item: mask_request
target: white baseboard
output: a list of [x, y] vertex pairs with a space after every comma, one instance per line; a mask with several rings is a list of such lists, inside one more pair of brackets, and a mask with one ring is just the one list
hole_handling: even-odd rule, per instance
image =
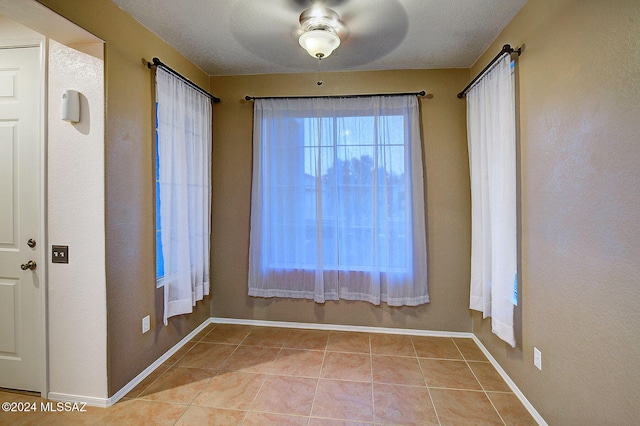
[[484, 354], [513, 392], [518, 398], [537, 423], [542, 426], [549, 426], [546, 422], [524, 395], [488, 350], [476, 336], [472, 334], [472, 338], [480, 348]]
[[49, 392], [47, 395], [47, 399], [54, 401], [74, 403], [77, 403], [79, 408], [83, 410], [84, 405], [89, 406], [100, 407], [105, 408], [111, 405], [109, 402], [109, 398], [102, 398], [69, 394], [54, 392]]
[[449, 337], [464, 338], [472, 338], [474, 334], [465, 332], [451, 332], [435, 331], [412, 329], [390, 328], [367, 326], [339, 325], [333, 324], [311, 323], [288, 322], [276, 321], [254, 320], [223, 318], [211, 317], [209, 323], [224, 324], [253, 325], [253, 326], [274, 327], [338, 331], [349, 331], [388, 334], [398, 334], [420, 336]]
[[227, 324], [248, 325], [266, 327], [278, 327], [338, 331], [346, 331], [424, 336], [463, 338], [471, 338], [479, 347], [483, 353], [505, 381], [512, 391], [518, 398], [536, 421], [543, 426], [548, 425], [483, 344], [472, 332], [456, 332], [393, 328], [312, 323], [307, 323], [238, 319], [211, 317], [194, 330], [138, 375], [119, 391], [111, 397], [106, 399], [96, 398], [90, 398], [72, 395], [58, 394], [49, 393], [49, 398], [54, 400], [85, 402], [89, 405], [104, 407], [111, 406], [128, 393], [153, 371], [181, 348], [203, 329], [210, 324]]
[[145, 378], [161, 365], [175, 353], [191, 340], [203, 329], [213, 321], [209, 318], [185, 337], [139, 374], [126, 385], [107, 400], [107, 407], [113, 405], [126, 395]]

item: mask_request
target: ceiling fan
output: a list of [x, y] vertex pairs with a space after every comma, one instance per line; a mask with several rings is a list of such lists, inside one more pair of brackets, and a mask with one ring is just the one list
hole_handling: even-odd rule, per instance
[[248, 2], [238, 2], [238, 8], [235, 12], [233, 36], [244, 47], [262, 58], [299, 69], [306, 66], [303, 58], [307, 53], [314, 58], [323, 59], [331, 56], [331, 61], [327, 65], [329, 69], [349, 69], [375, 60], [391, 52], [404, 38], [408, 29], [408, 19], [406, 11], [399, 0], [269, 0], [256, 0]]

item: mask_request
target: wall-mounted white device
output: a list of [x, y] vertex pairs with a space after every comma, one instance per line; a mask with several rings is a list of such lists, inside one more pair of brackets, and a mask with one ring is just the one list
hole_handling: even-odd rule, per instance
[[76, 123], [80, 121], [80, 99], [79, 92], [72, 90], [65, 90], [62, 96], [61, 109], [61, 116], [62, 120]]

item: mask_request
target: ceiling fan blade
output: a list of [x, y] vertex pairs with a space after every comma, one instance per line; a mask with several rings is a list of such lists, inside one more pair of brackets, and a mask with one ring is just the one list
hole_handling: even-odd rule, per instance
[[344, 6], [335, 10], [340, 14], [341, 20], [348, 31], [348, 36], [342, 40], [342, 44], [335, 52], [336, 58], [355, 67], [374, 61], [386, 55], [395, 49], [404, 39], [408, 31], [409, 19], [405, 9], [397, 0], [367, 0], [367, 6], [362, 8], [362, 4], [353, 1], [345, 2]]
[[316, 5], [320, 5], [325, 7], [334, 8], [338, 7], [350, 1], [351, 0], [288, 0], [287, 2], [289, 6], [292, 10], [297, 10], [301, 13], [303, 10], [307, 9]]

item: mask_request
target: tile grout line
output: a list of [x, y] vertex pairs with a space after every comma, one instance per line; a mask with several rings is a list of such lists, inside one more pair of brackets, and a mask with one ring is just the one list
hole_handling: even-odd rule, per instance
[[415, 355], [416, 361], [420, 369], [423, 379], [424, 385], [428, 393], [432, 406], [435, 415], [439, 425], [442, 425], [432, 396], [430, 388], [428, 385], [426, 376], [421, 363], [420, 362], [420, 357], [419, 357], [414, 343], [413, 338], [410, 339]]
[[[189, 404], [187, 408], [176, 421], [173, 425], [177, 424], [190, 408], [195, 406], [193, 404], [204, 390], [211, 382], [221, 369], [224, 364], [224, 361], [215, 371], [206, 384], [202, 388], [194, 397]], [[194, 343], [193, 347], [191, 348], [176, 360], [172, 367], [176, 365], [179, 361], [199, 343], [208, 343], [206, 342], [202, 342], [202, 338], [203, 339], [216, 329], [219, 326], [216, 324], [211, 330]], [[229, 356], [234, 353], [238, 346], [236, 344], [236, 348]], [[199, 407], [198, 405], [194, 407]], [[163, 375], [167, 373], [165, 372]]]
[[[223, 368], [231, 357], [238, 349], [240, 347], [241, 343], [245, 341], [247, 337], [250, 333], [253, 328], [253, 326], [248, 333], [244, 337], [240, 342], [236, 343], [234, 349], [220, 365], [215, 371], [214, 375], [210, 379], [208, 383], [200, 390], [194, 398], [189, 405], [189, 407], [194, 406], [193, 404], [200, 395], [204, 390], [218, 374]], [[202, 342], [202, 339], [206, 337], [218, 327], [217, 324], [211, 331], [204, 336], [200, 338], [201, 339], [195, 343], [227, 344], [230, 343], [218, 342]], [[250, 410], [246, 410], [242, 419], [242, 423], [245, 420]], [[192, 348], [188, 351], [184, 353], [180, 359], [186, 355]], [[207, 407], [216, 409], [219, 407]], [[185, 414], [188, 409], [185, 410]]]
[[[257, 373], [263, 375], [263, 379], [261, 384], [253, 399], [249, 405], [242, 421], [243, 424], [246, 420], [247, 416], [251, 413], [255, 413], [260, 411], [253, 411], [253, 407], [260, 393], [264, 387], [267, 380], [271, 375], [270, 373], [271, 369], [270, 368], [268, 373]], [[271, 362], [271, 368], [282, 351], [283, 343], [275, 357]], [[268, 412], [274, 414], [280, 414], [278, 413]], [[265, 346], [259, 346], [262, 347], [267, 347]]]
[[[263, 377], [262, 383], [261, 383], [259, 388], [250, 404], [248, 406], [241, 421], [241, 424], [244, 424], [247, 418], [252, 411], [253, 404], [254, 404], [267, 379], [267, 375], [260, 373], [250, 373], [253, 374], [261, 374]], [[226, 361], [219, 369], [222, 370], [222, 368], [229, 360], [233, 355], [247, 339], [252, 332], [258, 328], [252, 326], [242, 340], [237, 344], [236, 348], [228, 357]], [[251, 346], [249, 345], [243, 345], [246, 346]], [[279, 350], [278, 354], [281, 352]]]
[[[203, 336], [197, 341], [196, 341], [192, 347], [178, 358], [172, 367], [178, 364], [179, 361], [199, 343], [205, 343], [207, 342], [202, 342], [202, 338], [203, 339], [212, 332], [218, 327], [217, 323], [210, 331]], [[209, 380], [195, 396], [189, 404], [189, 408], [193, 405], [193, 403], [218, 373], [221, 367], [218, 367], [210, 378]], [[163, 375], [167, 373], [165, 372]], [[188, 409], [184, 411], [186, 412]]]
[[454, 344], [462, 356], [468, 368], [480, 386], [485, 396], [489, 401], [492, 406], [500, 419], [504, 423], [502, 424], [506, 426], [506, 423], [499, 411], [487, 393], [485, 387], [480, 380], [473, 369], [470, 367], [469, 361], [456, 342], [455, 339], [451, 338]]
[[316, 400], [318, 393], [319, 384], [321, 379], [327, 352], [328, 352], [328, 349], [330, 333], [327, 333], [327, 337], [325, 343], [323, 354], [322, 362], [320, 367], [320, 371], [318, 372], [318, 376], [314, 393], [313, 401], [312, 402], [308, 420], [307, 419], [307, 424], [310, 422], [312, 417], [315, 406]]
[[374, 425], [376, 423], [375, 404], [375, 392], [374, 388], [373, 365], [373, 358], [371, 340], [371, 334], [367, 333], [368, 342], [369, 356], [370, 375], [371, 393], [371, 399], [372, 421]]

